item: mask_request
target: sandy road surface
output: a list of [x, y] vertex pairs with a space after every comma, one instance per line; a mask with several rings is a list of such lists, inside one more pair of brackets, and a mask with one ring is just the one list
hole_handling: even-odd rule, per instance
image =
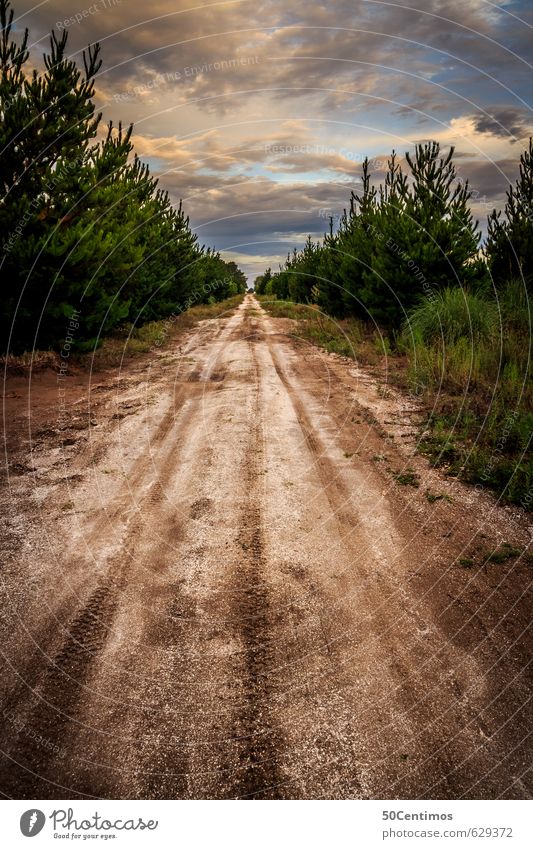
[[[119, 377], [71, 384], [68, 428], [53, 428], [54, 404], [36, 382], [29, 415], [23, 390], [9, 392], [8, 477], [3, 496], [7, 519], [0, 628], [3, 660], [1, 790], [13, 797], [214, 798], [528, 797], [531, 793], [531, 640], [531, 563], [521, 553], [505, 562], [478, 569], [479, 553], [507, 540], [523, 552], [531, 537], [521, 511], [497, 508], [490, 496], [446, 480], [413, 455], [413, 412], [407, 400], [377, 392], [371, 378], [352, 364], [291, 340], [288, 321], [270, 319], [249, 295], [235, 314], [206, 322], [151, 360], [125, 370]], [[423, 478], [420, 489], [399, 486], [391, 473], [411, 465]], [[448, 496], [430, 503], [425, 490]]]

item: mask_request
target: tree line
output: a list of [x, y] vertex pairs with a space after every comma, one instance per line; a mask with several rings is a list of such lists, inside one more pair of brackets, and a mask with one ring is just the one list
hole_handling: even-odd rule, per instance
[[0, 255], [3, 349], [16, 353], [32, 347], [55, 347], [61, 344], [70, 315], [80, 314], [76, 344], [87, 348], [118, 325], [132, 323], [140, 324], [167, 316], [184, 304], [220, 300], [246, 290], [246, 277], [234, 262], [224, 262], [218, 252], [199, 244], [180, 202], [177, 209], [133, 149], [132, 128], [109, 123], [102, 139], [96, 140], [102, 118], [94, 105], [95, 80], [102, 63], [98, 43], [85, 50], [81, 69], [66, 53], [68, 33], [51, 33], [49, 52], [44, 55], [44, 72], [29, 71], [28, 31], [14, 39], [13, 12], [9, 0], [0, 0], [0, 229], [3, 244]]
[[[412, 391], [427, 402], [428, 415], [420, 448], [451, 473], [479, 485], [495, 488], [502, 500], [518, 503], [530, 511], [533, 504], [533, 400], [531, 296], [533, 292], [533, 141], [528, 147], [521, 155], [518, 180], [508, 188], [504, 209], [489, 214], [487, 240], [481, 245], [481, 233], [469, 207], [473, 196], [468, 183], [457, 178], [453, 148], [443, 154], [437, 142], [418, 144], [413, 154], [406, 154], [406, 171], [394, 152], [389, 159], [384, 182], [373, 186], [368, 160], [363, 164], [361, 192], [354, 193], [335, 233], [331, 220], [330, 231], [317, 243], [309, 237], [301, 250], [294, 250], [277, 273], [268, 270], [255, 281], [255, 292], [280, 299], [271, 303], [277, 309], [290, 301], [313, 304], [316, 317], [322, 312], [334, 317], [337, 335], [364, 340], [372, 337], [382, 350], [406, 357], [406, 378]], [[321, 339], [328, 320], [319, 319]], [[304, 328], [312, 339], [312, 320]]]
[[407, 170], [403, 169], [395, 152], [390, 156], [384, 181], [377, 187], [372, 183], [368, 159], [362, 165], [362, 190], [358, 193], [352, 192], [349, 207], [342, 215], [336, 233], [331, 219], [330, 231], [317, 243], [309, 237], [301, 250], [294, 250], [275, 274], [269, 269], [255, 280], [255, 292], [298, 302], [318, 304], [327, 314], [337, 317], [354, 316], [377, 323], [381, 328], [394, 330], [404, 324], [413, 308], [447, 288], [457, 286], [469, 291], [500, 291], [512, 280], [522, 281], [526, 290], [531, 292], [533, 277], [533, 147], [530, 139], [529, 148], [521, 155], [519, 176], [515, 185], [509, 187], [505, 208], [501, 212], [494, 210], [489, 217], [487, 242], [481, 247], [481, 232], [470, 208], [472, 193], [468, 183], [457, 178], [453, 147], [445, 155], [436, 141], [416, 145], [414, 153], [405, 155]]

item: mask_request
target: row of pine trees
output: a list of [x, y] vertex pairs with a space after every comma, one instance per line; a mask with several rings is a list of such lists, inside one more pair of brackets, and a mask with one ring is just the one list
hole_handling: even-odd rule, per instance
[[437, 464], [468, 481], [495, 489], [500, 499], [533, 510], [533, 394], [531, 297], [533, 293], [533, 141], [521, 156], [518, 180], [508, 190], [504, 210], [490, 214], [485, 245], [470, 208], [472, 194], [468, 184], [457, 179], [453, 149], [443, 155], [437, 142], [418, 144], [413, 155], [407, 154], [405, 171], [393, 152], [383, 184], [374, 187], [367, 162], [363, 166], [362, 192], [354, 194], [336, 232], [331, 221], [330, 231], [318, 244], [309, 238], [301, 251], [294, 251], [276, 274], [268, 270], [255, 281], [256, 292], [277, 298], [316, 305], [325, 313], [343, 321], [331, 322], [342, 336], [346, 329], [360, 340], [373, 338], [380, 350], [406, 357], [406, 379], [413, 393], [425, 400], [428, 414], [420, 447]]
[[1, 319], [4, 350], [16, 353], [26, 349], [60, 346], [70, 315], [79, 314], [78, 347], [87, 347], [119, 325], [155, 320], [183, 308], [188, 303], [222, 299], [246, 290], [246, 278], [234, 263], [225, 263], [217, 252], [200, 246], [182, 207], [175, 208], [146, 166], [133, 152], [132, 129], [109, 124], [103, 138], [96, 140], [102, 118], [94, 106], [95, 78], [101, 66], [99, 45], [91, 46], [83, 55], [83, 69], [67, 56], [67, 33], [51, 34], [49, 52], [44, 56], [45, 72], [29, 71], [28, 31], [15, 39], [10, 0], [0, 0], [0, 219]]
[[413, 155], [406, 153], [407, 171], [402, 168], [395, 153], [390, 157], [384, 182], [377, 187], [372, 182], [367, 159], [362, 167], [362, 192], [352, 195], [349, 209], [344, 212], [337, 231], [333, 233], [333, 223], [322, 241], [315, 242], [309, 237], [302, 250], [292, 252], [279, 272], [273, 274], [270, 269], [255, 281], [256, 292], [298, 302], [318, 304], [325, 312], [336, 317], [356, 316], [376, 323], [382, 328], [393, 330], [404, 324], [413, 307], [449, 287], [459, 286], [468, 291], [500, 291], [511, 281], [519, 279], [530, 293], [533, 285], [533, 147], [531, 142], [521, 158], [519, 177], [515, 186], [509, 186], [504, 212], [493, 211], [489, 217], [487, 242], [481, 247], [481, 231], [470, 210], [472, 194], [469, 184], [458, 179], [454, 162], [454, 149], [443, 155], [437, 142], [418, 144]]

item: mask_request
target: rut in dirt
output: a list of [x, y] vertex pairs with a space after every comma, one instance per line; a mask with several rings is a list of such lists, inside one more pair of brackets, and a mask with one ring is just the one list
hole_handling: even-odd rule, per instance
[[[111, 404], [107, 424], [93, 432], [86, 454], [72, 455], [73, 515], [60, 518], [44, 498], [15, 571], [16, 583], [6, 587], [4, 646], [6, 688], [0, 784], [5, 795], [24, 798], [398, 798], [522, 797], [531, 792], [527, 770], [530, 759], [530, 580], [520, 557], [499, 570], [467, 571], [456, 564], [481, 531], [527, 540], [526, 528], [502, 511], [491, 513], [491, 529], [479, 524], [488, 508], [481, 495], [433, 476], [430, 485], [454, 496], [430, 505], [422, 489], [408, 492], [389, 477], [382, 456], [392, 468], [424, 463], [385, 430], [351, 364], [296, 342], [284, 320], [272, 320], [250, 295], [233, 314], [204, 323], [150, 365], [123, 400], [131, 414], [115, 420]], [[20, 514], [30, 518], [31, 492], [17, 503]], [[100, 418], [106, 414], [105, 379], [99, 382]], [[129, 386], [126, 372], [120, 393]]]

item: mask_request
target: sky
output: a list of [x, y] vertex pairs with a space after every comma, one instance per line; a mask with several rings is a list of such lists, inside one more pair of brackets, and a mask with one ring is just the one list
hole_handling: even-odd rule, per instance
[[181, 198], [200, 243], [216, 247], [225, 259], [235, 259], [251, 280], [270, 265], [275, 269], [293, 247], [301, 246], [309, 232], [316, 239], [326, 231], [330, 214], [336, 221], [360, 185], [361, 162], [368, 155], [376, 183], [382, 179], [387, 157], [394, 148], [401, 156], [418, 142], [435, 138], [445, 148], [455, 145], [458, 175], [469, 180], [473, 193], [472, 207], [482, 226], [491, 208], [503, 206], [507, 185], [516, 178], [519, 158], [533, 129], [531, 71], [533, 56], [533, 1], [504, 0], [498, 4], [481, 0], [333, 0], [327, 3], [298, 0], [238, 0], [198, 3], [193, 0], [51, 0], [39, 3], [13, 0], [17, 29], [29, 28], [33, 62], [38, 68], [51, 31], [69, 30], [68, 53], [81, 61], [82, 48], [99, 40], [104, 63], [96, 81], [96, 105], [106, 121], [134, 123], [134, 147], [176, 202]]

